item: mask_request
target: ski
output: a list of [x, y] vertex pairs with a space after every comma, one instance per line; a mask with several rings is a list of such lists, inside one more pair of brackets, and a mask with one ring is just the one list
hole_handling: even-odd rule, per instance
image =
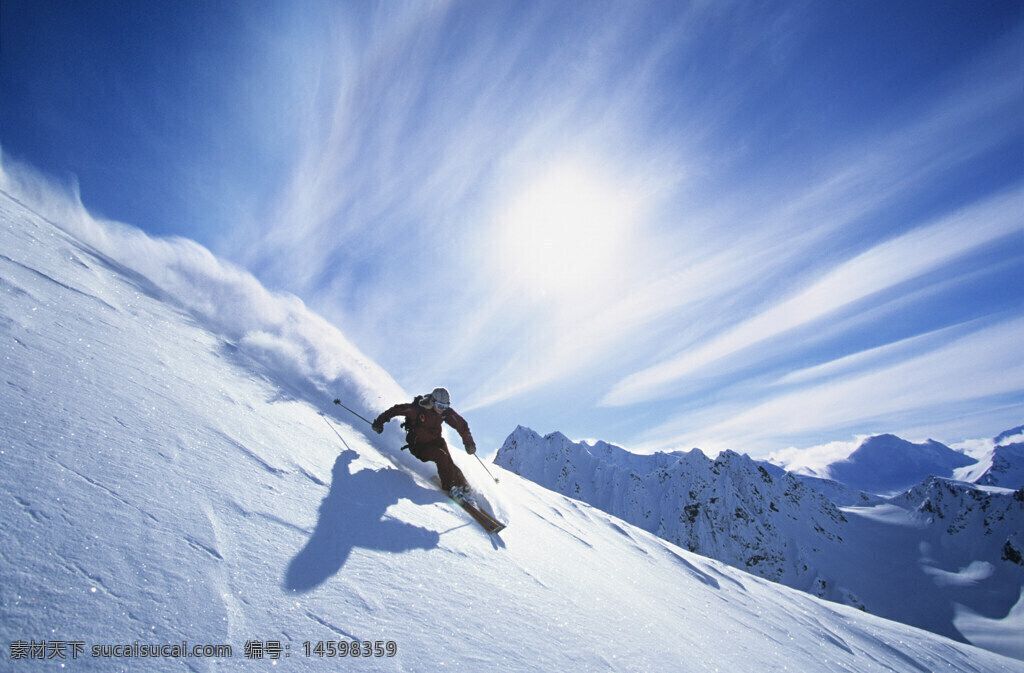
[[[449, 499], [456, 503], [490, 534], [497, 534], [506, 528], [506, 524], [502, 523], [496, 519], [487, 512], [467, 501], [449, 496]], [[440, 483], [438, 479], [432, 477], [431, 481], [440, 489]]]
[[499, 522], [484, 511], [473, 505], [463, 500], [455, 499], [451, 499], [459, 505], [490, 534], [496, 534], [505, 529], [506, 525]]

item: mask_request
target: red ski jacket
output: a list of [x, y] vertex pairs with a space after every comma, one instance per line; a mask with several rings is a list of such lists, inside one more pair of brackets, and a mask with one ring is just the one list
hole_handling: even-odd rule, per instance
[[385, 411], [378, 417], [378, 421], [385, 423], [400, 415], [405, 417], [405, 426], [407, 430], [407, 440], [411, 445], [418, 444], [424, 444], [442, 439], [442, 422], [446, 423], [458, 432], [467, 451], [475, 448], [475, 442], [470, 432], [467, 422], [453, 409], [449, 408], [439, 415], [434, 409], [424, 408], [416, 401], [410, 403], [398, 404]]

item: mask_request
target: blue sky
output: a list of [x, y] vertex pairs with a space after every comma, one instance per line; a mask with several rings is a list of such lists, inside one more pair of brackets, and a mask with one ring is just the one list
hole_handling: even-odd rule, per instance
[[78, 190], [89, 210], [157, 235], [190, 237], [257, 276], [268, 288], [295, 293], [413, 392], [447, 385], [484, 447], [495, 448], [516, 425], [611, 441], [634, 449], [733, 448], [759, 456], [884, 431], [951, 442], [995, 434], [1024, 421], [1024, 24], [1018, 2], [665, 2], [164, 2], [4, 0], [0, 25], [0, 143], [5, 157], [25, 162]]

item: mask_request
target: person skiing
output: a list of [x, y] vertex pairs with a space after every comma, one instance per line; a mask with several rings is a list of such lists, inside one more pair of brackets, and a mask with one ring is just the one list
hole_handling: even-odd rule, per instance
[[462, 472], [454, 462], [442, 434], [442, 423], [446, 423], [459, 433], [467, 453], [471, 455], [475, 454], [476, 447], [467, 422], [451, 407], [449, 391], [440, 386], [427, 395], [416, 396], [411, 403], [397, 404], [380, 414], [371, 424], [374, 431], [379, 434], [383, 432], [384, 424], [400, 414], [405, 419], [401, 426], [406, 430], [407, 446], [412, 454], [422, 462], [435, 462], [442, 489], [454, 499], [467, 498], [470, 494], [469, 484]]

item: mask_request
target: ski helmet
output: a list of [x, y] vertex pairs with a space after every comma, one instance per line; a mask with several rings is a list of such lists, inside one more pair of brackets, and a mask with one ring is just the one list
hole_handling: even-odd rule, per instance
[[420, 406], [429, 409], [436, 408], [440, 411], [444, 411], [450, 407], [450, 395], [444, 387], [434, 388], [432, 392], [418, 397]]
[[448, 391], [444, 387], [439, 387], [434, 389], [430, 395], [430, 397], [433, 402], [434, 407], [441, 411], [443, 411], [450, 407], [450, 396]]

